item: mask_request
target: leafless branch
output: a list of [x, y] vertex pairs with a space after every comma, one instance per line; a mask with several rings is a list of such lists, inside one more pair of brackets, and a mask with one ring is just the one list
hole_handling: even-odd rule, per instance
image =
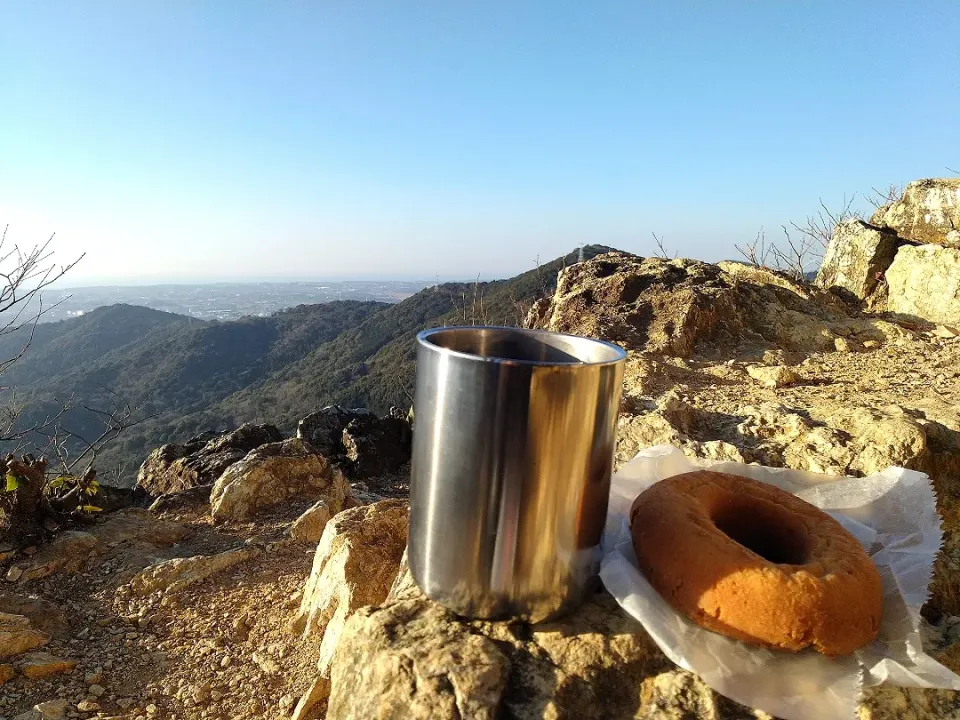
[[656, 244], [657, 251], [655, 251], [654, 256], [662, 259], [668, 260], [676, 258], [676, 253], [672, 258], [667, 250], [661, 237], [658, 237], [655, 232], [651, 232]]
[[734, 247], [747, 261], [750, 264], [757, 267], [769, 267], [772, 247], [767, 244], [764, 229], [761, 227], [756, 237], [752, 242], [741, 245], [735, 244]]
[[885, 192], [876, 188], [872, 188], [872, 194], [864, 198], [874, 207], [878, 209], [891, 204], [900, 198], [903, 193], [903, 187], [895, 184], [891, 183]]

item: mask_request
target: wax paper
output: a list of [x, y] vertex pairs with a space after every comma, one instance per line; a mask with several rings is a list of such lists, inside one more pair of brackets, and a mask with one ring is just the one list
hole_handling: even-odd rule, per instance
[[[738, 702], [788, 720], [849, 720], [855, 716], [863, 686], [887, 682], [895, 685], [960, 690], [960, 678], [923, 652], [920, 635], [920, 609], [927, 597], [933, 562], [943, 540], [935, 504], [935, 496], [926, 474], [895, 467], [865, 478], [847, 478], [730, 462], [691, 461], [675, 447], [659, 446], [643, 450], [614, 476], [602, 548], [601, 580], [620, 605], [641, 623], [664, 653], [676, 664], [699, 675], [714, 690]], [[862, 543], [880, 571], [884, 589], [884, 613], [878, 638], [852, 655], [832, 660], [811, 650], [795, 653], [771, 650], [733, 640], [697, 626], [666, 603], [638, 569], [629, 529], [629, 506], [642, 491], [664, 478], [706, 467], [767, 482], [797, 495], [833, 516]]]

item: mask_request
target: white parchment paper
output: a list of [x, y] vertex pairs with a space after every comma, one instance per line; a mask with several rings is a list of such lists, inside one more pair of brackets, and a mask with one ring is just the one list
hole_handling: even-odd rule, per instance
[[[849, 720], [855, 716], [862, 686], [887, 682], [901, 686], [934, 687], [960, 690], [960, 678], [923, 652], [920, 637], [920, 609], [927, 597], [933, 562], [943, 540], [933, 492], [926, 474], [894, 467], [867, 478], [839, 478], [800, 471], [726, 462], [702, 461], [696, 466], [673, 446], [657, 446], [642, 451], [613, 477], [600, 576], [607, 589], [630, 615], [640, 621], [665, 654], [676, 664], [699, 675], [709, 687], [738, 702], [788, 720]], [[829, 659], [813, 651], [789, 653], [748, 645], [701, 628], [673, 610], [639, 572], [629, 530], [629, 509], [636, 496], [661, 479], [705, 467], [770, 483], [797, 495], [832, 515], [863, 544], [879, 569], [884, 585], [884, 614], [878, 639], [844, 659]]]

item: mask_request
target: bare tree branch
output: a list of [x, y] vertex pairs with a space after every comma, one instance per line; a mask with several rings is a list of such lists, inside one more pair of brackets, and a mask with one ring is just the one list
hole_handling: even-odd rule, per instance
[[655, 232], [651, 232], [657, 247], [657, 251], [655, 251], [654, 256], [666, 260], [674, 259], [678, 256], [675, 253], [672, 258], [667, 250], [661, 237], [658, 237]]

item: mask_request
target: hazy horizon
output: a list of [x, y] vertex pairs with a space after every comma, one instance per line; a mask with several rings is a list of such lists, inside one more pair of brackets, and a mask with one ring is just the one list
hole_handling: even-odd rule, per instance
[[416, 8], [381, 2], [341, 6], [169, 2], [119, 5], [80, 0], [74, 3], [9, 3], [0, 8], [0, 59], [6, 111], [0, 116], [0, 227], [10, 224], [9, 241], [31, 246], [53, 234], [59, 262], [88, 254], [61, 284], [72, 287], [330, 278], [495, 278], [512, 276], [587, 243], [607, 244], [641, 254], [653, 254], [652, 231], [663, 237], [671, 252], [712, 261], [736, 256], [732, 246], [816, 212], [820, 198], [836, 209], [848, 196], [924, 177], [949, 176], [960, 166], [960, 151], [947, 148], [960, 107], [960, 10], [954, 2], [744, 3], [600, 4], [494, 3]]

